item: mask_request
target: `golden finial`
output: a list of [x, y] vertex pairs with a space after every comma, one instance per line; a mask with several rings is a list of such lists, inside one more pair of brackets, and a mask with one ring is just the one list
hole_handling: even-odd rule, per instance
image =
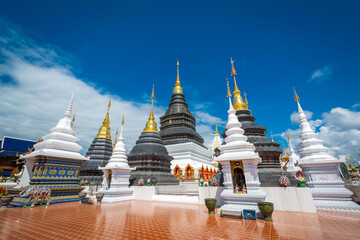
[[247, 105], [243, 100], [240, 90], [239, 90], [237, 85], [236, 78], [237, 74], [235, 69], [234, 66], [234, 62], [232, 58], [231, 59], [231, 68], [232, 66], [231, 76], [235, 77], [234, 78], [234, 93], [233, 91], [234, 97], [234, 102], [233, 107], [236, 111], [243, 110], [248, 110], [248, 106]]
[[118, 128], [117, 127], [115, 139], [114, 141], [113, 148], [114, 149], [117, 143], [118, 132]]
[[228, 98], [232, 96], [231, 93], [229, 85], [229, 82], [227, 78], [226, 77], [227, 83], [227, 96]]
[[95, 138], [106, 139], [107, 139], [111, 140], [110, 125], [109, 116], [109, 112], [111, 105], [111, 95], [108, 103], [108, 107], [105, 119], [104, 118], [103, 124], [99, 129], [98, 133]]
[[159, 133], [157, 129], [157, 125], [155, 121], [154, 121], [155, 119], [153, 111], [153, 102], [155, 97], [154, 94], [154, 86], [153, 84], [153, 88], [151, 96], [152, 101], [150, 114], [148, 120], [148, 121], [145, 126], [144, 131], [143, 129], [142, 133], [150, 132]]
[[233, 65], [234, 62], [232, 58], [231, 59], [231, 63], [232, 67], [231, 76], [235, 77], [237, 75], [236, 71], [234, 67], [234, 63]]
[[108, 111], [110, 109], [111, 105], [111, 95], [108, 103]]
[[183, 94], [183, 90], [181, 86], [179, 75], [179, 62], [177, 59], [177, 78], [176, 82], [175, 87], [173, 90], [173, 94]]
[[287, 133], [287, 137], [288, 141], [290, 141], [290, 137], [288, 133], [288, 131], [285, 133]]
[[76, 122], [75, 121], [76, 110], [75, 112], [72, 119], [72, 123]]
[[272, 136], [272, 131], [270, 131], [270, 135], [271, 135], [272, 142], [274, 142], [273, 135]]
[[296, 103], [297, 102], [299, 102], [299, 98], [296, 92], [294, 87], [293, 86], [295, 98]]
[[215, 131], [215, 135], [219, 135], [217, 124], [217, 121], [215, 121], [215, 125], [216, 127]]
[[120, 124], [124, 125], [124, 121], [125, 113], [123, 114], [122, 123]]
[[248, 106], [247, 96], [246, 98], [247, 95], [244, 91], [245, 102]]

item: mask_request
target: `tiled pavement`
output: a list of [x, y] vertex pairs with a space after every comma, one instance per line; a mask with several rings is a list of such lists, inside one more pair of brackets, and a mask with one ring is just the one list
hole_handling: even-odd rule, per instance
[[204, 205], [139, 201], [136, 200], [112, 204], [98, 204], [90, 205], [78, 203], [70, 203], [56, 204], [45, 207], [0, 209], [0, 239], [129, 239], [267, 239], [358, 239], [360, 226], [360, 213], [350, 213], [321, 211], [317, 214], [294, 213], [288, 212], [274, 212], [272, 222], [230, 219], [231, 218], [220, 218], [219, 214], [209, 215]]

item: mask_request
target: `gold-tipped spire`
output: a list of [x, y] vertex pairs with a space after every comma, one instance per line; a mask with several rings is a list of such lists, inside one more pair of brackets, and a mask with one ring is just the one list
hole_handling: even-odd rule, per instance
[[274, 142], [273, 135], [272, 136], [272, 131], [270, 131], [271, 138], [272, 142]]
[[95, 138], [107, 139], [111, 140], [110, 127], [109, 115], [109, 111], [111, 106], [111, 97], [110, 97], [108, 105], [107, 113], [102, 125], [99, 130], [98, 133]]
[[231, 68], [232, 66], [231, 76], [235, 77], [234, 78], [234, 93], [233, 91], [234, 97], [234, 102], [233, 107], [236, 111], [243, 110], [248, 110], [248, 106], [247, 105], [244, 101], [241, 95], [240, 89], [239, 91], [236, 81], [236, 78], [237, 74], [235, 69], [234, 66], [234, 62], [231, 57]]
[[290, 141], [290, 137], [288, 133], [288, 131], [285, 133], [287, 133], [287, 137], [288, 141]]
[[75, 119], [76, 112], [75, 112], [72, 119], [71, 123], [71, 127], [74, 127]]
[[294, 87], [293, 86], [294, 91], [295, 101], [298, 102], [299, 102], [299, 98], [296, 92]]
[[153, 102], [155, 97], [154, 94], [154, 86], [153, 84], [153, 88], [151, 96], [152, 101], [150, 114], [148, 120], [148, 121], [145, 126], [144, 131], [143, 129], [142, 133], [150, 132], [159, 133], [157, 129], [157, 124], [156, 124], [154, 115], [153, 110]]
[[248, 101], [246, 96], [247, 96], [246, 92], [244, 92], [245, 104], [246, 104], [248, 105]]
[[114, 149], [117, 143], [118, 133], [118, 128], [117, 127], [115, 139], [114, 141], [113, 148]]
[[215, 135], [219, 135], [217, 124], [217, 121], [215, 121], [215, 125], [216, 127], [215, 131]]
[[173, 94], [183, 94], [183, 90], [181, 86], [179, 75], [179, 61], [177, 61], [177, 78], [175, 86], [173, 90]]
[[232, 96], [231, 93], [229, 85], [229, 82], [227, 78], [226, 77], [227, 83], [227, 96], [228, 98]]
[[124, 125], [124, 120], [125, 114], [124, 112], [121, 124]]

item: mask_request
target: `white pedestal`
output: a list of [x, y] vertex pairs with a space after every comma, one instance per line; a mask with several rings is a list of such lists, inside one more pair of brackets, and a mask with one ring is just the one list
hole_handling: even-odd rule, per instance
[[[127, 169], [119, 168], [111, 168], [112, 172], [110, 187], [108, 190], [100, 189], [102, 190], [99, 191], [104, 193], [104, 197], [102, 200], [103, 203], [124, 201], [133, 199], [132, 195], [133, 191], [129, 186], [129, 182], [130, 174], [129, 174], [131, 170]], [[102, 169], [105, 170], [107, 169]]]
[[194, 172], [195, 178], [198, 178], [198, 171], [202, 166], [210, 168], [214, 168], [211, 164], [211, 155], [212, 157], [211, 151], [192, 142], [187, 142], [189, 143], [184, 143], [168, 145], [165, 146], [169, 154], [175, 159], [171, 161], [171, 166], [172, 172], [177, 164], [182, 169], [184, 174], [185, 174], [184, 170], [187, 165], [190, 164], [192, 168], [196, 171]]
[[351, 197], [353, 193], [347, 189], [346, 189], [338, 168], [338, 162], [322, 162], [317, 164], [313, 162], [307, 164], [306, 162], [300, 162], [304, 174], [307, 181], [308, 186], [310, 186], [315, 205], [317, 209], [337, 210], [354, 211], [360, 211], [360, 206], [353, 202]]
[[240, 217], [243, 210], [246, 209], [255, 210], [259, 218], [263, 217], [259, 209], [258, 210], [257, 202], [264, 202], [266, 195], [264, 191], [260, 189], [260, 184], [259, 180], [257, 167], [251, 159], [246, 159], [241, 161], [243, 161], [244, 171], [247, 189], [247, 193], [240, 194], [234, 193], [232, 179], [231, 169], [230, 165], [230, 161], [218, 161], [223, 165], [224, 181], [225, 188], [221, 195], [225, 204], [221, 208], [222, 214], [226, 215], [230, 215], [236, 217]]

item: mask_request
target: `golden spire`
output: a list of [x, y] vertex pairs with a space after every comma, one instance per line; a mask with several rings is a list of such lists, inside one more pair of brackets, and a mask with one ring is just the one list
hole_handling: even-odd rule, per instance
[[122, 123], [120, 124], [124, 125], [124, 119], [125, 113], [123, 114]]
[[295, 90], [295, 88], [292, 89], [294, 89], [295, 101], [298, 102], [299, 102], [299, 98]]
[[117, 127], [115, 139], [114, 141], [113, 148], [114, 149], [116, 144], [117, 144], [118, 130], [118, 129]]
[[157, 129], [157, 125], [155, 121], [154, 121], [155, 119], [153, 111], [153, 102], [155, 97], [154, 96], [154, 86], [153, 84], [153, 88], [151, 96], [152, 101], [150, 114], [148, 120], [148, 121], [145, 126], [144, 131], [143, 129], [142, 133], [151, 132], [155, 133], [159, 133]]
[[226, 77], [227, 83], [227, 96], [228, 98], [232, 96], [231, 93], [229, 85], [229, 82], [227, 78]]
[[215, 121], [215, 125], [216, 127], [215, 131], [215, 135], [219, 135], [218, 129], [217, 126], [217, 121]]
[[75, 112], [72, 119], [71, 123], [71, 127], [74, 127], [75, 118], [76, 112]]
[[290, 141], [290, 137], [288, 133], [288, 131], [285, 133], [287, 133], [287, 137], [288, 141]]
[[183, 94], [183, 90], [181, 86], [179, 75], [179, 61], [177, 61], [177, 78], [175, 86], [173, 90], [173, 94]]
[[237, 74], [235, 69], [234, 66], [234, 62], [231, 57], [231, 68], [232, 66], [231, 76], [235, 77], [234, 78], [234, 93], [233, 91], [234, 97], [234, 102], [233, 107], [236, 111], [243, 110], [248, 110], [248, 106], [247, 105], [243, 100], [240, 90], [239, 90], [236, 82], [236, 78]]
[[248, 101], [246, 96], [247, 96], [246, 92], [244, 92], [245, 104], [246, 104], [248, 105]]
[[98, 133], [95, 138], [107, 139], [111, 140], [110, 127], [109, 115], [109, 111], [111, 106], [111, 97], [110, 97], [108, 105], [107, 113], [102, 125], [99, 130]]

